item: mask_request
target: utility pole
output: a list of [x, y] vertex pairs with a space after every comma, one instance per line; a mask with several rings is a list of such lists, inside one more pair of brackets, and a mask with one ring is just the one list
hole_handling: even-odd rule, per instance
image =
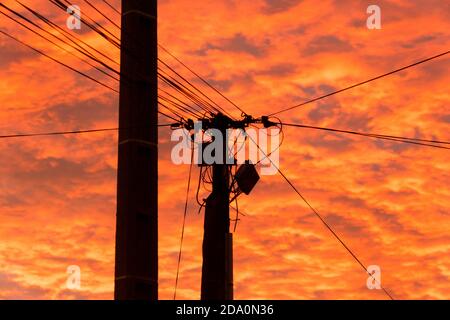
[[[202, 126], [204, 130], [209, 129], [215, 129], [219, 131], [222, 137], [222, 155], [220, 163], [212, 163], [212, 192], [206, 200], [204, 227], [204, 235], [202, 251], [203, 257], [201, 291], [201, 300], [233, 300], [233, 254], [232, 233], [230, 233], [230, 216], [229, 212], [231, 188], [235, 193], [234, 198], [238, 197], [240, 193], [249, 194], [260, 179], [255, 167], [249, 160], [240, 166], [232, 178], [232, 167], [237, 165], [234, 155], [229, 152], [227, 129], [237, 129], [244, 130], [252, 123], [261, 123], [267, 128], [276, 125], [266, 116], [258, 120], [246, 114], [242, 120], [234, 120], [220, 113], [205, 121]], [[203, 153], [203, 147], [199, 148]]]
[[115, 300], [158, 300], [158, 237], [157, 200], [158, 172], [157, 167], [158, 155], [157, 144], [158, 140], [157, 123], [157, 0], [127, 0], [122, 2], [121, 61], [121, 74], [119, 112], [119, 129], [117, 199], [115, 281]]
[[232, 243], [232, 235], [229, 231], [230, 223], [229, 209], [230, 193], [230, 171], [232, 165], [227, 164], [228, 152], [228, 148], [226, 131], [230, 126], [231, 119], [223, 115], [219, 114], [212, 121], [211, 128], [217, 129], [221, 132], [223, 139], [223, 159], [222, 163], [212, 165], [212, 192], [206, 201], [204, 227], [204, 235], [202, 251], [203, 257], [201, 291], [201, 300], [233, 300], [233, 266]]

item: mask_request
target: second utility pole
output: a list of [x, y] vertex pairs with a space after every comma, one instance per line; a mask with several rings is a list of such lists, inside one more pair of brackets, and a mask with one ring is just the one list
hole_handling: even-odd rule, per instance
[[212, 128], [217, 129], [221, 132], [223, 145], [222, 148], [223, 155], [221, 163], [212, 164], [212, 192], [206, 201], [204, 228], [202, 277], [201, 288], [201, 300], [233, 300], [233, 266], [232, 243], [232, 235], [229, 231], [230, 223], [229, 211], [230, 183], [230, 171], [232, 165], [227, 164], [228, 152], [228, 148], [226, 131], [229, 127], [230, 123], [230, 119], [223, 115], [219, 114], [213, 120]]
[[157, 165], [158, 161], [157, 102], [157, 0], [127, 0], [122, 2], [121, 61], [121, 74], [119, 112], [119, 129], [117, 197], [115, 276], [115, 299], [125, 300], [156, 300], [158, 296], [158, 221], [157, 217], [158, 199], [157, 195], [158, 175]]

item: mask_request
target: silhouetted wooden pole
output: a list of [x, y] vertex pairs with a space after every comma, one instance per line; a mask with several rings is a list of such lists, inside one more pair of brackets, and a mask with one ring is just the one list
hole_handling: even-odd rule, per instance
[[157, 177], [158, 173], [157, 166], [158, 157], [157, 146], [158, 137], [157, 132], [157, 0], [123, 0], [122, 4], [121, 63], [121, 75], [119, 113], [119, 136], [118, 159], [117, 203], [115, 286], [115, 299], [131, 299], [154, 300], [158, 299], [158, 260]]
[[219, 129], [222, 133], [224, 143], [223, 148], [224, 159], [222, 164], [214, 164], [212, 176], [212, 192], [206, 202], [204, 228], [204, 235], [202, 251], [203, 255], [201, 293], [201, 300], [233, 300], [233, 274], [232, 235], [229, 231], [230, 223], [229, 211], [230, 181], [230, 174], [231, 166], [224, 163], [227, 155], [226, 133], [228, 118], [222, 115], [218, 115], [215, 119], [214, 128]]

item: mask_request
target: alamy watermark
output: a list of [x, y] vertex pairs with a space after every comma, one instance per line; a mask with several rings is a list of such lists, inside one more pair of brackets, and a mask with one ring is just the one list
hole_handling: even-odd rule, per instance
[[278, 172], [279, 164], [280, 130], [272, 128], [266, 129], [247, 128], [245, 131], [242, 129], [227, 129], [225, 135], [218, 129], [210, 129], [203, 131], [201, 121], [194, 122], [194, 134], [185, 129], [173, 130], [171, 137], [171, 141], [178, 142], [172, 149], [171, 154], [171, 159], [174, 164], [178, 165], [191, 163], [191, 156], [195, 164], [203, 165], [222, 164], [244, 164], [248, 159], [251, 163], [260, 165], [260, 175], [274, 175]]
[[367, 8], [366, 12], [370, 15], [367, 19], [366, 21], [366, 25], [369, 30], [380, 29], [381, 29], [381, 8], [377, 5], [369, 5]]
[[367, 271], [370, 276], [367, 278], [366, 285], [369, 290], [377, 289], [378, 290], [382, 289], [381, 284], [381, 268], [377, 265], [372, 265], [368, 266]]
[[69, 16], [66, 21], [66, 25], [68, 29], [73, 30], [80, 30], [81, 28], [81, 10], [79, 6], [75, 5], [72, 5], [67, 8], [67, 12]]
[[81, 288], [81, 269], [79, 266], [75, 265], [71, 265], [67, 267], [67, 271], [66, 271], [68, 275], [66, 282], [66, 288], [70, 290], [80, 290]]

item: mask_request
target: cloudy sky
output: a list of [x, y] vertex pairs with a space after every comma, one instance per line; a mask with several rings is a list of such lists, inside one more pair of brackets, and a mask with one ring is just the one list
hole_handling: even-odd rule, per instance
[[[159, 41], [214, 84], [248, 113], [261, 116], [448, 50], [450, 45], [450, 5], [447, 0], [399, 1], [221, 0], [213, 1], [159, 0]], [[285, 128], [285, 141], [281, 149], [281, 168], [363, 262], [381, 267], [383, 285], [397, 299], [450, 299], [450, 224], [449, 151], [298, 128]], [[114, 132], [94, 134], [0, 140], [0, 299], [111, 299], [113, 294], [117, 136]], [[235, 299], [386, 299], [381, 290], [367, 290], [365, 273], [280, 176], [263, 176], [251, 196], [241, 196], [239, 206], [244, 213], [234, 236]], [[449, 75], [450, 58], [444, 57], [404, 72], [280, 115], [281, 121], [428, 139], [450, 140]], [[0, 135], [19, 133], [117, 127], [118, 95], [64, 68], [0, 34]], [[160, 298], [170, 299], [173, 295], [187, 177], [189, 166], [174, 166], [170, 159], [170, 129], [160, 128], [159, 216]], [[192, 189], [186, 228], [178, 291], [178, 298], [197, 299], [200, 293], [203, 212], [199, 216]], [[1, 15], [0, 29], [113, 86], [117, 84]], [[81, 29], [78, 36], [119, 62], [119, 51], [89, 29]], [[64, 28], [67, 16], [45, 0], [23, 0]], [[367, 10], [369, 4], [379, 4], [382, 15], [382, 30], [367, 30]], [[66, 288], [68, 265], [79, 265], [82, 273], [81, 290], [75, 291]], [[80, 1], [73, 3], [118, 35], [119, 30]], [[93, 0], [111, 19], [119, 23], [121, 18], [101, 1]], [[240, 113], [216, 95], [215, 99], [236, 116]], [[15, 1], [8, 0], [3, 3], [25, 13]], [[162, 51], [160, 57], [178, 68], [175, 62]], [[119, 9], [120, 1], [110, 1]]]

